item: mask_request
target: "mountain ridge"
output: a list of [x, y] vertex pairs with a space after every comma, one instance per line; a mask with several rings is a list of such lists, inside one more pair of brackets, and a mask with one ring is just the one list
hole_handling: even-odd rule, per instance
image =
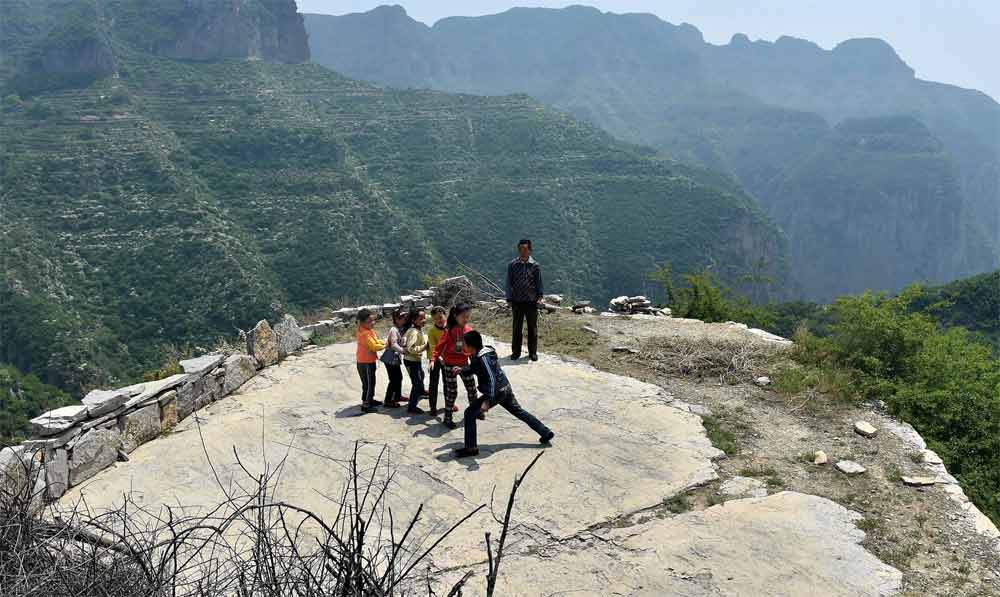
[[[485, 17], [448, 17], [428, 26], [415, 21], [399, 6], [340, 17], [306, 15], [315, 60], [355, 77], [390, 86], [421, 87], [484, 94], [524, 92], [601, 127], [620, 138], [658, 149], [677, 159], [719, 170], [736, 178], [795, 242], [805, 247], [816, 239], [810, 231], [794, 229], [795, 213], [773, 209], [790, 203], [781, 191], [794, 186], [810, 191], [798, 200], [814, 210], [835, 210], [838, 218], [851, 220], [862, 236], [877, 237], [887, 228], [898, 230], [897, 236], [868, 252], [854, 253], [847, 246], [829, 247], [821, 261], [853, 260], [858, 266], [851, 276], [822, 287], [804, 283], [807, 298], [822, 300], [868, 288], [896, 291], [915, 280], [941, 282], [995, 268], [1000, 251], [1000, 106], [985, 94], [916, 79], [913, 71], [886, 42], [874, 39], [847, 40], [828, 51], [809, 41], [783, 36], [774, 42], [756, 41], [737, 35], [726, 45], [707, 44], [695, 26], [670, 24], [651, 14], [611, 14], [587, 7], [514, 9]], [[834, 142], [836, 124], [851, 118], [887, 118], [907, 116], [923, 122], [943, 144], [935, 159], [955, 165], [935, 168], [941, 178], [914, 180], [901, 194], [895, 190], [903, 176], [871, 177], [857, 191], [884, 208], [860, 219], [822, 196], [829, 184], [818, 178], [794, 181], [808, 158]], [[900, 171], [919, 171], [923, 159], [899, 150], [892, 163]], [[888, 276], [860, 265], [869, 258], [900, 265]], [[919, 226], [908, 226], [915, 205], [932, 206]], [[930, 238], [921, 237], [922, 228], [938, 220], [950, 223]], [[807, 280], [812, 274], [805, 265], [793, 268], [793, 276]], [[833, 186], [853, 186], [847, 172]], [[810, 113], [826, 122], [799, 122]], [[923, 242], [933, 246], [930, 259], [921, 251]], [[797, 261], [806, 265], [814, 256], [800, 254]], [[906, 197], [917, 198], [914, 206], [905, 206]], [[882, 200], [894, 194], [904, 203]], [[954, 168], [956, 185], [948, 171]]]

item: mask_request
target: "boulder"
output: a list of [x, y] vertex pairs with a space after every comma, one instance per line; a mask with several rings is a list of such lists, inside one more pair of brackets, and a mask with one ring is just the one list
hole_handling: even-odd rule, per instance
[[152, 404], [133, 412], [123, 415], [119, 419], [118, 426], [121, 433], [121, 439], [122, 447], [126, 453], [130, 453], [144, 443], [158, 436], [162, 430], [159, 408], [159, 404]]
[[86, 419], [88, 415], [88, 406], [84, 405], [65, 406], [64, 407], [50, 411], [31, 420], [32, 429], [35, 434], [42, 436], [49, 436], [58, 434], [64, 432], [77, 423]]
[[563, 295], [555, 294], [548, 294], [543, 296], [543, 300], [548, 303], [556, 305], [561, 305], [564, 299]]
[[94, 390], [90, 392], [82, 399], [82, 403], [88, 407], [87, 416], [90, 418], [94, 418], [104, 415], [117, 409], [125, 404], [132, 395], [128, 388], [113, 390]]
[[253, 356], [262, 368], [273, 365], [280, 361], [280, 357], [278, 343], [278, 337], [266, 320], [261, 320], [251, 331], [247, 333], [247, 353]]
[[69, 486], [75, 486], [90, 478], [116, 461], [118, 452], [122, 447], [122, 436], [116, 429], [93, 429], [82, 436], [73, 449], [69, 459]]
[[60, 498], [66, 491], [69, 486], [69, 464], [68, 451], [63, 448], [45, 450], [44, 455], [45, 478], [47, 490], [47, 495], [48, 499], [53, 500]]
[[819, 466], [827, 464], [829, 461], [827, 454], [824, 451], [820, 450], [813, 453], [813, 464]]
[[864, 437], [869, 438], [875, 437], [878, 431], [874, 426], [866, 421], [857, 421], [854, 425], [854, 431], [858, 434]]
[[256, 360], [252, 356], [244, 354], [233, 354], [226, 359], [224, 363], [225, 372], [222, 390], [223, 395], [227, 395], [239, 388], [250, 379], [256, 375], [258, 367]]
[[180, 365], [184, 373], [195, 376], [200, 377], [211, 371], [215, 368], [224, 360], [225, 356], [221, 354], [211, 354], [191, 359], [180, 361]]
[[160, 397], [158, 401], [160, 412], [160, 418], [161, 428], [164, 432], [175, 427], [179, 423], [177, 408], [177, 391], [170, 391]]
[[305, 342], [305, 338], [300, 331], [298, 323], [293, 316], [286, 314], [273, 330], [277, 337], [279, 358], [283, 359], [289, 355], [301, 349]]
[[866, 471], [865, 467], [856, 462], [848, 460], [841, 460], [836, 463], [835, 466], [839, 471], [849, 476], [864, 474]]

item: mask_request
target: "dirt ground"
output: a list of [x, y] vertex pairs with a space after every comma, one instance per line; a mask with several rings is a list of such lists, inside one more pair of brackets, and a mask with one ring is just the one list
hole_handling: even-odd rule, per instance
[[[617, 318], [559, 313], [540, 318], [540, 350], [581, 359], [602, 370], [632, 377], [661, 386], [673, 400], [691, 405], [702, 416], [715, 444], [729, 455], [719, 462], [721, 480], [693, 490], [684, 500], [662, 506], [671, 512], [705, 508], [727, 499], [719, 495], [719, 485], [734, 477], [754, 477], [764, 482], [769, 493], [790, 490], [828, 498], [865, 516], [857, 525], [868, 534], [864, 546], [883, 561], [903, 571], [903, 595], [967, 596], [1000, 596], [1000, 545], [970, 530], [962, 509], [946, 493], [943, 485], [917, 488], [904, 485], [900, 476], [929, 473], [918, 461], [913, 446], [888, 430], [894, 421], [875, 407], [830, 401], [816, 395], [786, 396], [751, 383], [723, 383], [716, 377], [698, 378], [668, 375], [643, 355], [611, 351], [616, 347], [641, 347], [651, 343], [712, 338], [745, 339], [751, 336], [739, 326], [662, 318]], [[480, 314], [474, 323], [481, 330], [507, 342], [511, 321], [501, 314]], [[860, 462], [868, 472], [850, 478], [832, 467], [841, 458]], [[881, 431], [872, 439], [854, 433], [854, 421], [868, 421]], [[812, 456], [818, 449], [827, 453], [830, 463], [821, 467], [812, 463]]]

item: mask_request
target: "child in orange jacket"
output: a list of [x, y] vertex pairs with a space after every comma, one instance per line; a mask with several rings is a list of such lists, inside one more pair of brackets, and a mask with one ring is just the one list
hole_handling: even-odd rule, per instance
[[376, 380], [376, 362], [378, 357], [377, 353], [385, 349], [385, 343], [380, 340], [374, 330], [374, 315], [367, 309], [362, 309], [357, 313], [358, 328], [356, 337], [357, 341], [356, 356], [358, 372], [362, 382], [362, 404], [361, 409], [363, 413], [369, 413], [375, 411], [382, 403], [374, 399]]

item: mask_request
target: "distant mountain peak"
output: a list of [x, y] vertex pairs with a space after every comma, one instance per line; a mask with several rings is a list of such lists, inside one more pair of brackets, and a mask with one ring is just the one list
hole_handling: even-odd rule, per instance
[[863, 68], [869, 73], [881, 72], [886, 74], [893, 73], [909, 78], [915, 75], [914, 70], [906, 64], [889, 43], [879, 38], [857, 38], [847, 40], [837, 45], [832, 51], [834, 57], [846, 62], [850, 68]]

